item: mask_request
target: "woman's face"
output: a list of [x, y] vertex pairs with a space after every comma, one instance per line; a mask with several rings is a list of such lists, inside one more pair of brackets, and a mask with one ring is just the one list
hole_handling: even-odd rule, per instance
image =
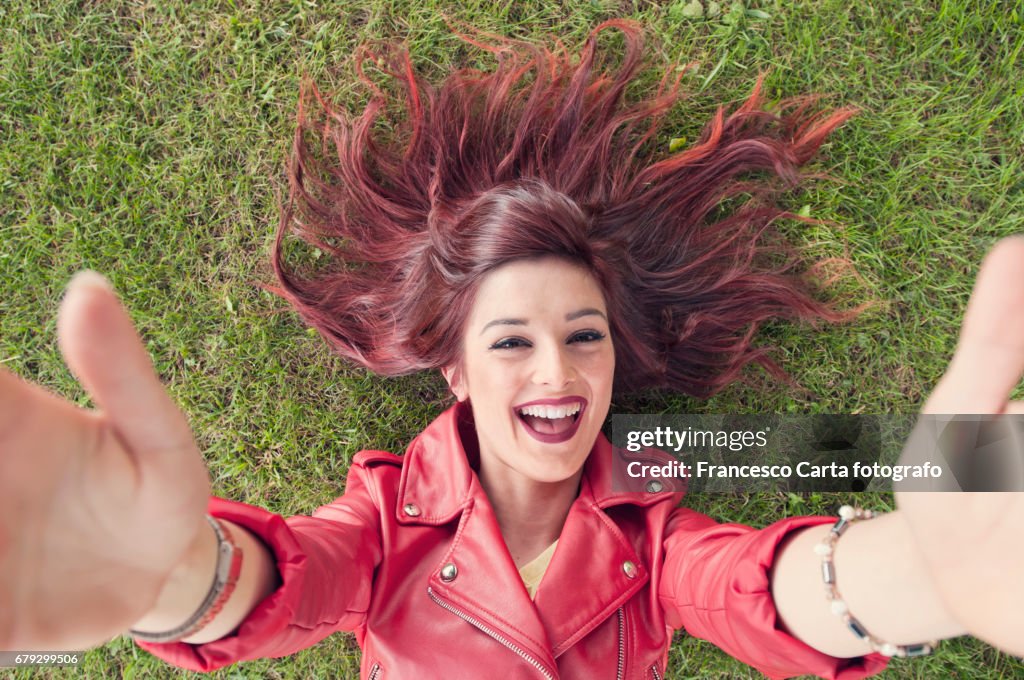
[[585, 269], [554, 257], [511, 262], [492, 271], [482, 281], [465, 328], [461, 369], [447, 368], [443, 371], [459, 401], [470, 399], [482, 456], [492, 468], [498, 464], [533, 481], [556, 482], [570, 478], [580, 470], [594, 443], [610, 407], [615, 360], [604, 297], [596, 281]]

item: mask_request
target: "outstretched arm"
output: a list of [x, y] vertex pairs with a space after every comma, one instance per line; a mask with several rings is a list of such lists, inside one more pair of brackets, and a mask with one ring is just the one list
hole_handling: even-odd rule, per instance
[[[897, 491], [898, 510], [872, 521], [853, 524], [836, 547], [834, 563], [841, 590], [850, 610], [873, 635], [895, 644], [906, 644], [970, 633], [1014, 654], [1024, 654], [1024, 588], [1015, 587], [1024, 559], [1019, 540], [1024, 533], [1024, 493], [906, 492]], [[1002, 240], [985, 258], [962, 325], [959, 344], [948, 369], [922, 410], [924, 414], [997, 414], [1021, 412], [1020, 404], [1008, 400], [1024, 369], [1024, 237], [1015, 237]], [[821, 592], [820, 559], [812, 550], [829, 529], [818, 527], [793, 536], [781, 550], [773, 575], [773, 592], [782, 623], [797, 637], [820, 650], [842, 657], [862, 653], [864, 646], [827, 607]], [[1021, 457], [1020, 442], [1004, 455]]]
[[166, 644], [141, 642], [137, 644], [165, 661], [190, 670], [209, 671], [234, 663], [259, 658], [286, 656], [311, 646], [337, 631], [355, 631], [363, 624], [371, 599], [373, 574], [381, 559], [379, 512], [371, 496], [365, 453], [357, 454], [350, 467], [344, 495], [308, 516], [283, 517], [250, 505], [211, 497], [208, 513], [245, 529], [259, 545], [260, 555], [252, 580], [231, 612], [225, 610], [212, 623], [217, 629], [180, 642]]
[[[897, 492], [898, 511], [851, 525], [837, 544], [833, 558], [838, 587], [850, 611], [873, 636], [894, 644], [911, 644], [969, 633], [1013, 654], [1024, 654], [1024, 589], [1016, 577], [1024, 564], [1024, 493]], [[665, 576], [659, 593], [671, 623], [712, 642], [773, 678], [809, 673], [824, 677], [855, 678], [881, 671], [886, 660], [857, 638], [831, 609], [822, 578], [821, 558], [813, 549], [827, 533], [835, 517], [789, 518], [758, 531], [738, 524], [717, 524], [701, 514], [679, 508], [666, 540]], [[967, 312], [954, 360], [923, 410], [926, 414], [989, 413], [1022, 413], [1021, 404], [1007, 400], [1024, 369], [1024, 238], [1015, 237], [1001, 241], [985, 259]]]
[[206, 526], [203, 516], [210, 486], [202, 455], [195, 445], [188, 422], [166, 392], [126, 312], [102, 276], [85, 274], [76, 278], [64, 294], [57, 322], [59, 346], [67, 364], [100, 410], [86, 410], [0, 367], [0, 649], [84, 649], [98, 645], [122, 633], [154, 604], [165, 580]]
[[[793, 537], [827, 529], [834, 518], [809, 516], [783, 519], [759, 530], [737, 523], [719, 523], [703, 514], [681, 506], [675, 510], [666, 529], [664, 570], [658, 593], [668, 624], [711, 642], [732, 656], [754, 667], [773, 679], [809, 674], [827, 678], [853, 680], [877, 673], [886, 668], [886, 658], [863, 649], [819, 648], [801, 637], [802, 631], [788, 631], [777, 613], [779, 607], [773, 595], [773, 565], [778, 564], [781, 547]], [[812, 564], [809, 575], [798, 568], [791, 574], [794, 580], [802, 579], [800, 587], [811, 584], [805, 603], [809, 612], [823, 611], [830, 617], [821, 581], [820, 564]], [[839, 631], [852, 639], [853, 634], [844, 629]]]
[[244, 553], [239, 582], [218, 617], [183, 643], [141, 644], [171, 662], [197, 670], [209, 670], [245, 659], [285, 655], [314, 644], [334, 631], [356, 629], [368, 609], [373, 570], [380, 561], [379, 515], [366, 484], [367, 473], [358, 455], [350, 469], [345, 496], [306, 517], [283, 518], [259, 508], [210, 497], [209, 479], [187, 421], [167, 394], [125, 309], [103, 277], [84, 275], [70, 284], [57, 317], [60, 346], [66, 362], [101, 410], [85, 410], [0, 368], [0, 649], [84, 649], [98, 646], [131, 629], [161, 633], [187, 621], [209, 590], [217, 559], [214, 534], [203, 512], [224, 520]]

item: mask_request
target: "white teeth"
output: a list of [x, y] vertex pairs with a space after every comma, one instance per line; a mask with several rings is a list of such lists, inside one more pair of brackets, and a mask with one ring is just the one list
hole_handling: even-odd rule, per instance
[[580, 411], [581, 407], [581, 403], [577, 402], [573, 404], [562, 406], [551, 406], [539, 405], [529, 406], [519, 409], [519, 413], [548, 419], [553, 419], [562, 418], [573, 415]]

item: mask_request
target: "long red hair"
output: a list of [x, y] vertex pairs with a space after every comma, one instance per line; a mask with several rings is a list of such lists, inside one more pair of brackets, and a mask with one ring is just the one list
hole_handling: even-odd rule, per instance
[[[380, 55], [364, 45], [356, 55], [357, 72], [375, 94], [357, 120], [327, 102], [315, 85], [303, 86], [289, 168], [290, 189], [271, 256], [280, 287], [263, 287], [285, 298], [340, 354], [382, 375], [396, 375], [458, 363], [463, 326], [482, 277], [506, 261], [554, 254], [589, 268], [605, 293], [616, 351], [616, 388], [668, 388], [704, 398], [736, 379], [745, 365], [756, 362], [781, 378], [786, 374], [753, 339], [761, 323], [774, 318], [838, 321], [851, 316], [817, 300], [797, 271], [801, 258], [774, 235], [770, 224], [780, 216], [814, 222], [776, 207], [770, 199], [781, 188], [794, 188], [804, 177], [797, 170], [812, 158], [828, 134], [857, 111], [849, 108], [812, 115], [813, 95], [780, 101], [776, 113], [763, 110], [761, 74], [748, 100], [727, 116], [721, 106], [694, 146], [675, 153], [657, 153], [652, 143], [679, 94], [681, 70], [670, 88], [666, 75], [654, 97], [626, 106], [622, 94], [642, 66], [643, 32], [636, 22], [616, 18], [594, 27], [575, 66], [564, 51], [496, 37], [497, 45], [460, 37], [493, 53], [499, 62], [493, 73], [461, 68], [435, 87], [414, 74], [407, 51], [386, 45]], [[371, 133], [389, 99], [362, 72], [367, 59], [375, 60], [404, 87], [407, 117], [395, 123], [390, 144]], [[281, 244], [290, 231], [330, 256], [327, 265], [302, 272], [286, 267]], [[625, 53], [617, 72], [595, 71], [598, 33], [616, 27], [625, 37]], [[711, 219], [717, 205], [746, 192], [751, 201], [724, 218]], [[766, 170], [769, 179], [741, 181], [741, 174]]]

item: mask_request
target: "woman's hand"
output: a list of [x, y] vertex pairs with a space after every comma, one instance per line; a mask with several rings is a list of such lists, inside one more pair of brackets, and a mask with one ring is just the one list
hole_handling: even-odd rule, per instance
[[[1016, 492], [896, 492], [896, 501], [911, 528], [919, 548], [930, 569], [930, 575], [949, 612], [975, 637], [1013, 654], [1024, 656], [1024, 525], [1024, 497], [1019, 481], [1012, 481]], [[1002, 239], [985, 258], [966, 312], [958, 346], [948, 369], [923, 409], [923, 414], [999, 414], [1024, 412], [1019, 402], [1008, 401], [1024, 370], [1024, 236]], [[1022, 429], [1005, 424], [1007, 469], [1018, 478], [1024, 459]], [[905, 450], [903, 463], [912, 454]]]
[[0, 650], [74, 650], [97, 646], [123, 633], [152, 608], [167, 576], [208, 526], [204, 519], [210, 485], [203, 459], [195, 444], [187, 420], [166, 393], [124, 308], [102, 278], [90, 271], [73, 279], [61, 304], [58, 319], [58, 340], [64, 359], [100, 410], [85, 410], [0, 368]]

